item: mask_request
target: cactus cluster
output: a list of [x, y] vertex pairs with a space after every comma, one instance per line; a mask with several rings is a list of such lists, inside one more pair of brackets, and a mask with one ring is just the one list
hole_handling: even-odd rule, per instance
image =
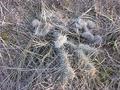
[[[99, 51], [99, 50], [95, 48], [90, 46], [86, 43], [84, 43], [80, 41], [77, 42], [80, 42], [76, 44], [74, 43], [75, 39], [72, 39], [72, 40], [69, 38], [71, 34], [72, 36], [71, 27], [75, 32], [77, 35], [79, 32], [79, 36], [76, 36], [87, 40], [87, 42], [95, 44], [101, 44], [102, 42], [102, 37], [99, 35], [94, 36], [90, 31], [90, 29], [95, 28], [95, 23], [92, 21], [88, 20], [86, 21], [80, 18], [77, 18], [73, 20], [69, 20], [66, 25], [63, 23], [62, 22], [63, 27], [55, 24], [50, 24], [50, 26], [46, 26], [49, 28], [46, 28], [44, 27], [45, 25], [42, 27], [41, 26], [42, 24], [43, 23], [38, 20], [34, 19], [32, 23], [33, 27], [35, 27], [35, 33], [33, 33], [37, 36], [41, 36], [39, 38], [43, 37], [51, 48], [51, 50], [55, 53], [53, 58], [54, 60], [51, 59], [51, 62], [54, 62], [47, 68], [55, 69], [59, 70], [54, 73], [51, 73], [53, 81], [56, 84], [64, 85], [71, 81], [76, 77], [76, 73], [75, 71], [76, 69], [80, 69], [82, 72], [82, 74], [86, 75], [91, 76], [91, 77], [95, 75], [96, 71], [96, 69], [93, 62], [92, 64], [92, 61], [93, 57], [97, 55]], [[50, 57], [52, 57], [51, 53], [49, 56]], [[74, 58], [74, 57], [78, 57], [79, 58]], [[45, 28], [45, 29], [46, 30], [42, 29]], [[72, 21], [74, 22], [69, 22]], [[41, 54], [40, 52], [39, 54]]]
[[0, 0], [0, 90], [120, 90], [120, 28], [120, 0]]
[[85, 20], [80, 18], [82, 17], [78, 17], [78, 18], [71, 20], [70, 20], [69, 24], [71, 29], [73, 29], [79, 33], [80, 35], [81, 33], [81, 36], [85, 39], [87, 43], [100, 45], [100, 43], [101, 45], [103, 41], [102, 36], [98, 35], [94, 35], [92, 32], [92, 29], [95, 29], [96, 25], [94, 24], [96, 23], [90, 20]]

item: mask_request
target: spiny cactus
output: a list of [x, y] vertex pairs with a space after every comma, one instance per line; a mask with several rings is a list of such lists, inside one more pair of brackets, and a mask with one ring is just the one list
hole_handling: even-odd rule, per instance
[[94, 76], [96, 73], [96, 69], [93, 63], [92, 63], [90, 58], [86, 55], [85, 56], [84, 50], [80, 50], [79, 53], [80, 57], [79, 61], [80, 60], [79, 62], [81, 66], [80, 65], [80, 69], [82, 69], [84, 73], [89, 74], [87, 75]]
[[51, 28], [52, 28], [50, 23], [43, 24], [42, 22], [37, 19], [35, 19], [32, 21], [32, 25], [35, 29], [34, 33], [35, 32], [34, 34], [37, 36], [44, 36], [48, 33]]
[[87, 23], [87, 27], [90, 29], [94, 29], [96, 26], [95, 22], [91, 21], [92, 20], [87, 20], [86, 23]]
[[[69, 79], [70, 80], [72, 81], [75, 76], [75, 73], [73, 69], [70, 64], [68, 57], [67, 59], [67, 54], [60, 49], [56, 48], [58, 51], [56, 51], [60, 53], [57, 53], [59, 58], [58, 57], [60, 64], [60, 68], [59, 66], [60, 70], [60, 73], [58, 82], [64, 85], [68, 83]], [[58, 77], [57, 76], [57, 78], [58, 78]]]
[[93, 43], [94, 39], [94, 36], [91, 32], [87, 31], [88, 32], [83, 32], [81, 36], [87, 40], [87, 42], [92, 43]]
[[78, 46], [78, 50], [82, 50], [86, 55], [88, 55], [92, 53], [98, 54], [98, 50], [96, 48], [92, 47], [88, 46], [90, 45], [81, 44]]
[[[120, 90], [119, 80], [120, 76], [119, 67], [120, 45], [119, 40], [120, 35], [119, 31], [120, 21], [119, 15], [120, 17], [120, 4], [118, 4], [120, 0], [0, 0], [0, 90], [102, 90], [106, 89], [111, 90]], [[102, 48], [104, 52], [100, 52]]]
[[96, 35], [94, 38], [94, 43], [98, 45], [99, 45], [103, 43], [103, 40], [101, 36], [100, 35]]
[[[68, 35], [72, 34], [65, 31], [70, 31], [70, 29], [72, 29], [65, 25], [62, 28], [58, 26], [60, 25], [55, 26], [57, 25], [53, 23], [51, 23], [51, 29], [47, 23], [42, 27], [40, 27], [41, 25], [39, 24], [35, 25], [41, 21], [36, 20], [32, 22], [33, 26], [39, 28], [39, 33], [35, 28], [35, 34], [36, 32], [37, 31], [37, 35], [40, 36], [44, 36], [45, 39], [47, 43], [51, 48], [51, 49], [53, 52], [53, 54], [50, 54], [49, 57], [45, 55], [45, 60], [47, 60], [45, 67], [49, 66], [50, 69], [54, 71], [54, 73], [50, 73], [51, 77], [52, 77], [51, 82], [52, 83], [57, 85], [61, 84], [59, 85], [65, 86], [76, 77], [75, 69], [77, 69], [77, 68], [81, 70], [83, 75], [90, 76], [94, 76], [96, 72], [96, 69], [91, 59], [94, 59], [88, 56], [92, 55], [93, 57], [98, 54], [99, 51], [97, 49], [90, 46], [86, 44], [81, 42], [75, 45], [76, 44], [71, 41], [75, 39], [70, 40], [68, 36]], [[93, 24], [92, 23], [92, 21], [88, 21], [88, 22], [84, 20], [79, 17], [75, 19], [73, 24], [75, 25], [73, 29], [74, 30], [79, 30], [75, 33], [79, 33], [82, 37], [83, 38], [87, 40], [88, 42], [93, 43], [98, 42], [98, 39], [96, 42], [96, 37], [99, 39], [103, 39], [97, 36], [94, 36], [89, 30], [89, 28], [94, 28], [94, 25], [90, 27], [89, 25]], [[70, 59], [69, 56], [74, 57], [74, 56], [77, 58]], [[78, 32], [83, 29], [84, 29], [83, 32]], [[49, 59], [50, 57], [54, 59], [56, 60]], [[53, 62], [49, 65], [49, 64], [48, 62]], [[49, 28], [44, 28], [47, 26]], [[46, 32], [47, 30], [47, 33], [43, 33]], [[62, 24], [64, 24], [63, 22]], [[46, 58], [47, 57], [49, 58]]]

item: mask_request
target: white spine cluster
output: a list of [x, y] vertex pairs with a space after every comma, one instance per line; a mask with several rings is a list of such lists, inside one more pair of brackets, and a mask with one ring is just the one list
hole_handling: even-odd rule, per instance
[[41, 23], [38, 19], [34, 19], [32, 22], [32, 25], [35, 29], [35, 35], [38, 36], [45, 36], [49, 31], [52, 26], [48, 23], [46, 23], [43, 27], [42, 21]]
[[77, 28], [81, 29], [83, 28], [86, 29], [84, 28], [88, 25], [87, 24], [84, 20], [79, 17], [77, 20]]
[[63, 46], [63, 44], [67, 42], [67, 38], [64, 34], [64, 36], [60, 34], [58, 37], [59, 38], [55, 41], [54, 41], [56, 49], [57, 48], [61, 48], [59, 47]]
[[37, 27], [40, 25], [41, 25], [41, 23], [38, 19], [34, 19], [32, 22], [32, 26], [36, 28]]
[[39, 27], [41, 26], [41, 22], [37, 19], [35, 19], [32, 21], [32, 25], [35, 29], [35, 35], [37, 35], [38, 37], [39, 33]]
[[87, 21], [87, 25], [90, 29], [95, 28], [96, 25], [93, 21], [89, 20]]

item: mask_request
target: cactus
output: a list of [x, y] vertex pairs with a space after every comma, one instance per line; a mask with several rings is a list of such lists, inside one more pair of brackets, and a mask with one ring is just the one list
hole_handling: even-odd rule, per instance
[[[99, 44], [99, 42], [102, 42], [102, 38], [98, 35], [94, 36], [92, 32], [90, 32], [89, 27], [94, 29], [94, 26], [90, 27], [90, 26], [92, 22], [90, 21], [88, 22], [80, 17], [74, 19], [70, 19], [70, 24], [66, 25], [68, 23], [69, 23], [67, 19], [63, 20], [64, 19], [63, 15], [59, 14], [59, 12], [51, 11], [50, 11], [46, 5], [42, 9], [40, 17], [37, 17], [40, 19], [32, 19], [31, 25], [34, 32], [35, 33], [29, 34], [34, 36], [29, 37], [30, 41], [26, 40], [27, 44], [25, 48], [21, 47], [15, 46], [21, 49], [17, 52], [20, 52], [20, 55], [16, 55], [16, 56], [21, 56], [18, 58], [18, 62], [16, 66], [18, 68], [10, 68], [12, 69], [10, 70], [15, 72], [11, 74], [9, 78], [10, 82], [17, 82], [17, 89], [20, 90], [34, 90], [33, 88], [37, 86], [39, 86], [41, 90], [46, 90], [51, 88], [55, 89], [56, 87], [54, 86], [58, 86], [62, 85], [61, 87], [65, 88], [64, 89], [69, 87], [70, 84], [72, 87], [72, 83], [74, 79], [78, 78], [78, 76], [76, 70], [78, 70], [82, 71], [80, 75], [90, 77], [88, 76], [92, 77], [96, 74], [96, 69], [92, 60], [95, 55], [99, 52], [98, 49], [92, 47], [85, 42], [80, 41], [80, 39], [84, 39], [83, 38], [87, 40], [87, 42]], [[2, 59], [4, 54], [0, 52], [0, 59]], [[5, 54], [10, 52], [5, 48], [6, 52], [4, 50]], [[10, 55], [6, 56], [12, 60]], [[43, 0], [42, 0], [41, 4], [45, 4]], [[71, 29], [76, 33], [71, 33]], [[16, 42], [19, 46], [20, 42], [17, 41]], [[75, 38], [70, 37], [73, 36], [76, 35]], [[5, 81], [3, 79], [2, 85]], [[94, 56], [91, 58], [90, 55]], [[25, 35], [27, 36], [26, 31]], [[16, 35], [15, 39], [18, 36]], [[17, 57], [14, 59], [16, 60]], [[72, 24], [71, 22], [73, 20]], [[7, 45], [4, 46], [7, 47]], [[22, 39], [21, 42], [23, 41]], [[11, 51], [13, 54], [12, 50]], [[13, 76], [16, 75], [15, 77]]]

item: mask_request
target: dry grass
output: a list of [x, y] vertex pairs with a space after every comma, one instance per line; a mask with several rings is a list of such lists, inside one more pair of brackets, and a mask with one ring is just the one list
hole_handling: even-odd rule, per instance
[[[1, 0], [0, 3], [0, 90], [120, 90], [120, 9], [120, 0]], [[93, 36], [93, 41], [90, 41], [88, 37], [83, 37], [83, 32], [88, 31]], [[95, 40], [99, 41], [100, 37], [101, 42], [96, 44]], [[99, 35], [99, 39], [94, 37]]]

